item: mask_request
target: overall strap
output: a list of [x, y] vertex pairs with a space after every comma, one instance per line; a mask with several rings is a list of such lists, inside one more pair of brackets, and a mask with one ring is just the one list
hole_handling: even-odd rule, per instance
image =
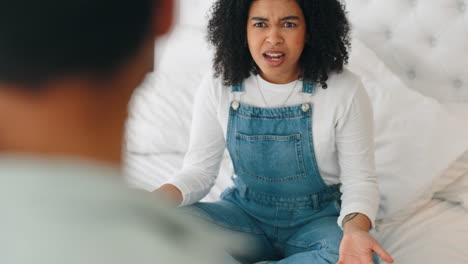
[[244, 87], [243, 83], [238, 83], [240, 84], [236, 84], [232, 86], [232, 92], [244, 92]]
[[302, 93], [313, 94], [315, 90], [316, 85], [315, 82], [308, 80], [304, 80], [303, 82]]

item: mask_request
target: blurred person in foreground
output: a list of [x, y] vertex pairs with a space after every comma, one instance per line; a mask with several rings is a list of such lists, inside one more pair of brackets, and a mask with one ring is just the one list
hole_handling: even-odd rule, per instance
[[164, 203], [154, 203], [154, 197], [127, 188], [121, 172], [124, 125], [127, 113], [127, 101], [150, 67], [155, 38], [167, 32], [172, 24], [172, 0], [144, 0], [134, 1], [112, 0], [77, 0], [73, 1], [51, 0], [5, 0], [0, 2], [0, 240], [0, 264], [36, 263], [113, 263], [219, 263], [216, 248], [202, 228], [168, 209]]

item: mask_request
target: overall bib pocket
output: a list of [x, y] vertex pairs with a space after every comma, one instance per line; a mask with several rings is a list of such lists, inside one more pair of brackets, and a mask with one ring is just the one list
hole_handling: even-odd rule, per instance
[[261, 180], [268, 182], [278, 182], [291, 181], [305, 177], [305, 171], [303, 162], [301, 142], [301, 134], [285, 135], [247, 135], [236, 132], [236, 152], [239, 168], [243, 173]]

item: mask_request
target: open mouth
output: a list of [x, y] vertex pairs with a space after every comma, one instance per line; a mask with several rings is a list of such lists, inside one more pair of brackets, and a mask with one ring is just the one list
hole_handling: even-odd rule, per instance
[[286, 53], [275, 51], [269, 51], [264, 53], [263, 52], [263, 56], [268, 65], [272, 67], [276, 67], [281, 65], [285, 60]]
[[264, 53], [263, 56], [267, 59], [273, 61], [279, 61], [286, 56], [285, 55], [284, 53], [270, 52], [266, 52], [268, 53]]

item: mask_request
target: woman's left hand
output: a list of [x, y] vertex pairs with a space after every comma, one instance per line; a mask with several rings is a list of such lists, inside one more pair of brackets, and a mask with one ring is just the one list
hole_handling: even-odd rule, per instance
[[389, 263], [393, 263], [393, 259], [368, 232], [361, 230], [352, 230], [354, 231], [344, 232], [343, 238], [341, 242], [339, 256], [339, 260], [337, 264], [374, 264], [373, 259], [373, 252], [375, 252], [385, 261]]

